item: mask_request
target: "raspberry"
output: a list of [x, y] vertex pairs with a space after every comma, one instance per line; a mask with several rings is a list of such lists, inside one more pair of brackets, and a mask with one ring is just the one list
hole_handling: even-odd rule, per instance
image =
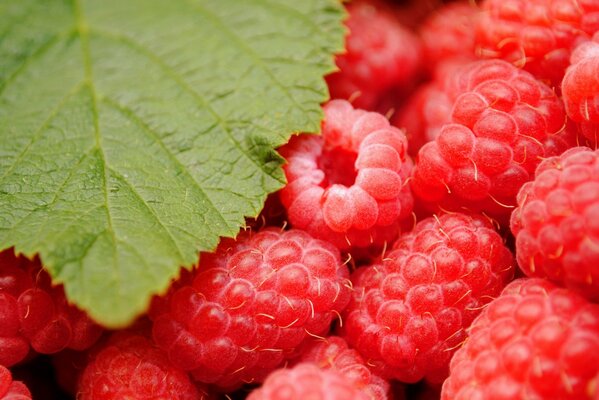
[[354, 349], [350, 348], [344, 338], [337, 336], [329, 336], [325, 340], [319, 339], [312, 340], [303, 350], [298, 362], [310, 362], [316, 364], [320, 369], [329, 370], [331, 369], [340, 372], [347, 381], [360, 390], [368, 394], [368, 398], [372, 400], [380, 400], [387, 399], [390, 387], [389, 383], [380, 377], [372, 373], [359, 353]]
[[298, 400], [311, 399], [334, 400], [345, 400], [349, 399], [358, 400], [372, 400], [367, 394], [353, 386], [340, 372], [334, 369], [322, 369], [311, 363], [302, 363], [290, 369], [281, 369], [276, 371], [269, 375], [262, 386], [254, 391], [248, 396], [248, 400]]
[[523, 184], [531, 179], [537, 166], [541, 159], [557, 154], [576, 144], [575, 129], [565, 123], [566, 119], [562, 103], [550, 88], [537, 81], [528, 73], [500, 60], [485, 60], [466, 64], [444, 88], [450, 97], [455, 99], [451, 117], [452, 123], [443, 126], [435, 140], [424, 145], [419, 152], [413, 174], [412, 186], [415, 196], [419, 198], [432, 210], [467, 210], [486, 213], [506, 223], [515, 204], [517, 192]]
[[328, 243], [313, 238], [303, 231], [293, 230], [283, 232], [272, 229], [266, 229], [254, 234], [243, 231], [235, 241], [227, 239], [222, 241], [215, 253], [202, 254], [200, 265], [191, 284], [181, 284], [169, 293], [166, 308], [164, 302], [149, 315], [154, 319], [153, 336], [157, 344], [167, 352], [170, 360], [179, 367], [192, 373], [194, 379], [229, 389], [239, 386], [244, 382], [261, 381], [287, 358], [292, 357], [295, 350], [310, 335], [323, 335], [329, 331], [331, 323], [349, 302], [348, 268], [341, 264], [338, 250]]
[[485, 303], [498, 294], [513, 274], [513, 257], [489, 222], [479, 217], [455, 213], [425, 219], [418, 223], [413, 232], [401, 237], [388, 255], [374, 265], [357, 269], [352, 277], [354, 297], [345, 312], [341, 334], [349, 344], [358, 350], [377, 375], [412, 383], [426, 377], [430, 383], [439, 383], [445, 378], [451, 355], [464, 339], [466, 329]]
[[511, 222], [511, 229], [516, 239], [516, 252], [518, 264], [525, 274], [532, 277], [544, 277], [577, 291], [593, 301], [599, 301], [599, 151], [583, 147], [571, 148], [561, 155], [547, 159], [538, 166], [535, 179], [522, 187], [518, 196], [518, 208], [513, 211]]
[[406, 183], [412, 164], [406, 153], [407, 144], [405, 135], [398, 129], [389, 125], [388, 119], [379, 114], [353, 108], [347, 101], [335, 100], [324, 106], [325, 118], [322, 127], [322, 136], [304, 135], [295, 137], [279, 151], [288, 160], [284, 170], [289, 183], [280, 191], [281, 201], [287, 210], [290, 223], [296, 228], [303, 229], [318, 238], [330, 241], [342, 250], [353, 250], [380, 247], [396, 238], [399, 232], [401, 220], [411, 216], [413, 201], [409, 187]]
[[102, 329], [90, 320], [84, 312], [68, 304], [62, 286], [52, 287], [50, 278], [46, 271], [42, 269], [39, 259], [29, 260], [22, 256], [16, 256], [11, 248], [0, 253], [0, 365], [11, 366], [25, 359], [31, 348], [37, 353], [52, 354], [67, 348], [82, 350], [91, 346], [101, 335]]
[[451, 76], [462, 67], [471, 61], [460, 58], [455, 58], [437, 64], [433, 74], [433, 80], [422, 85], [415, 90], [405, 103], [391, 119], [392, 124], [405, 131], [408, 141], [408, 149], [410, 154], [415, 156], [423, 145], [435, 139], [444, 125], [451, 122], [451, 115], [454, 99], [449, 94], [445, 87]]
[[422, 42], [424, 66], [432, 71], [440, 63], [454, 58], [475, 59], [475, 29], [476, 23], [481, 13], [478, 7], [469, 2], [456, 2], [446, 4], [436, 10], [424, 21], [419, 30]]
[[13, 381], [11, 373], [6, 367], [0, 365], [0, 400], [28, 400], [32, 399], [32, 395], [26, 385], [20, 381]]
[[567, 114], [574, 121], [580, 124], [580, 131], [589, 141], [591, 145], [597, 145], [599, 141], [598, 133], [599, 125], [599, 32], [594, 35], [593, 41], [586, 42], [577, 47], [573, 52], [571, 58], [571, 64], [566, 71], [562, 84], [562, 92]]
[[104, 400], [137, 399], [160, 400], [166, 399], [179, 400], [189, 400], [208, 399], [208, 394], [200, 393], [187, 374], [170, 363], [166, 355], [150, 340], [142, 334], [126, 331], [119, 331], [112, 335], [107, 342], [95, 350], [83, 371], [78, 388], [77, 399], [86, 400]]
[[451, 374], [443, 385], [441, 398], [445, 400], [496, 399], [593, 399], [598, 393], [595, 377], [599, 371], [599, 306], [588, 302], [570, 290], [555, 286], [548, 281], [535, 278], [523, 278], [514, 281], [505, 288], [501, 295], [487, 306], [471, 326], [468, 340], [461, 349], [456, 352], [451, 362]]
[[417, 37], [399, 23], [389, 11], [381, 7], [377, 7], [373, 2], [357, 1], [347, 5], [349, 16], [346, 24], [350, 32], [346, 41], [346, 53], [337, 56], [336, 63], [340, 71], [327, 76], [327, 81], [332, 98], [345, 99], [351, 99], [356, 107], [373, 110], [383, 94], [393, 88], [408, 84], [414, 77], [418, 71], [420, 60], [420, 44]]
[[570, 53], [575, 46], [591, 37], [594, 32], [599, 31], [599, 0], [594, 0], [484, 0], [481, 5], [483, 14], [478, 23], [477, 36], [477, 45], [482, 56], [493, 58], [502, 58], [529, 71], [536, 77], [559, 89], [565, 70], [569, 63]]

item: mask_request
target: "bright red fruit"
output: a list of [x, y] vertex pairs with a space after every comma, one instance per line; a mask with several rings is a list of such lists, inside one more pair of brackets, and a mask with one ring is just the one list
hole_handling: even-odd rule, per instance
[[204, 400], [209, 398], [208, 394], [202, 392], [196, 387], [187, 374], [173, 365], [165, 354], [149, 339], [141, 334], [125, 331], [121, 331], [112, 335], [107, 342], [102, 344], [95, 350], [88, 363], [84, 369], [78, 385], [77, 399], [84, 400], [120, 400], [124, 399], [133, 400]]
[[11, 248], [0, 253], [0, 365], [11, 366], [25, 359], [31, 348], [37, 353], [52, 354], [67, 348], [78, 350], [83, 350], [91, 346], [101, 335], [102, 329], [90, 320], [85, 313], [68, 303], [62, 286], [52, 286], [50, 277], [42, 267], [38, 259], [29, 260], [22, 256], [16, 256]]
[[483, 212], [503, 222], [507, 222], [516, 202], [516, 196], [521, 186], [532, 178], [536, 167], [542, 159], [559, 154], [568, 148], [576, 145], [576, 129], [567, 124], [562, 102], [549, 87], [536, 80], [528, 73], [502, 60], [485, 60], [470, 63], [459, 69], [446, 85], [446, 93], [454, 99], [450, 123], [442, 127], [435, 140], [424, 145], [419, 151], [411, 183], [414, 195], [432, 210], [447, 210]]
[[381, 247], [397, 238], [401, 222], [411, 216], [413, 201], [407, 180], [413, 165], [406, 153], [407, 143], [405, 135], [398, 129], [391, 126], [385, 117], [377, 113], [354, 109], [347, 101], [335, 100], [324, 106], [325, 120], [322, 125], [322, 136], [303, 135], [292, 138], [290, 143], [279, 150], [287, 162], [284, 168], [288, 183], [280, 192], [282, 203], [287, 209], [289, 220], [293, 227], [305, 230], [315, 237], [332, 242], [341, 250], [352, 250]]
[[387, 400], [390, 387], [388, 382], [380, 377], [371, 372], [366, 363], [357, 350], [350, 348], [348, 344], [344, 338], [337, 336], [329, 336], [325, 340], [319, 339], [315, 339], [308, 343], [297, 361], [303, 363], [310, 362], [315, 364], [320, 368], [326, 370], [332, 369], [339, 372], [344, 378], [348, 382], [361, 391], [367, 394], [369, 399], [374, 400]]
[[357, 388], [338, 371], [334, 369], [322, 369], [311, 363], [303, 363], [289, 369], [280, 369], [274, 372], [269, 376], [261, 387], [255, 390], [248, 396], [248, 400], [303, 400], [308, 399], [331, 400], [371, 400], [372, 398], [366, 393]]
[[237, 387], [246, 382], [261, 382], [269, 373], [295, 354], [295, 350], [309, 337], [327, 334], [333, 321], [349, 302], [348, 268], [340, 262], [340, 253], [333, 245], [313, 238], [306, 233], [298, 230], [283, 231], [274, 229], [266, 229], [256, 233], [243, 231], [236, 240], [224, 239], [214, 253], [202, 253], [199, 267], [190, 281], [177, 284], [163, 301], [156, 303], [151, 313], [153, 320], [153, 336], [157, 344], [166, 351], [171, 362], [181, 368], [192, 373], [193, 378], [200, 382], [213, 383], [225, 389]]
[[441, 400], [512, 399], [549, 399], [572, 400], [595, 399], [599, 391], [596, 380], [599, 369], [599, 305], [590, 303], [570, 290], [558, 287], [546, 280], [534, 278], [522, 278], [513, 282], [505, 288], [501, 295], [489, 304], [471, 326], [467, 342], [456, 353], [451, 362], [451, 374], [443, 385]]
[[354, 298], [344, 313], [341, 334], [351, 346], [357, 349], [376, 374], [409, 383], [414, 383], [425, 377], [432, 383], [440, 383], [446, 376], [452, 352], [465, 340], [467, 328], [486, 303], [499, 294], [514, 273], [514, 259], [488, 221], [480, 217], [455, 213], [427, 218], [418, 223], [412, 232], [400, 238], [389, 254], [384, 255], [383, 259], [369, 266], [357, 269], [352, 277]]
[[554, 88], [558, 90], [566, 68], [569, 64], [570, 53], [579, 44], [589, 39], [599, 28], [599, 0], [484, 0], [481, 4], [482, 16], [478, 22], [477, 43], [479, 54], [484, 57], [504, 59], [528, 71]]
[[13, 381], [12, 375], [10, 371], [5, 366], [0, 365], [0, 400], [31, 400], [32, 396], [29, 390], [23, 382], [19, 381]]
[[595, 145], [599, 144], [599, 32], [594, 35], [593, 41], [584, 42], [573, 51], [571, 58], [571, 64], [566, 71], [561, 87], [564, 102], [568, 116], [574, 121], [579, 123], [581, 133], [584, 135], [591, 145]]
[[327, 81], [332, 98], [341, 99], [350, 99], [356, 107], [373, 110], [387, 91], [410, 83], [417, 73], [420, 62], [421, 52], [419, 39], [397, 21], [392, 13], [382, 7], [378, 7], [374, 2], [362, 1], [353, 1], [346, 6], [350, 16], [346, 22], [349, 32], [346, 45], [346, 53], [337, 56], [336, 63], [340, 71], [327, 76]]
[[568, 150], [561, 155], [546, 159], [537, 167], [535, 179], [522, 187], [518, 196], [518, 208], [513, 211], [511, 222], [511, 229], [516, 239], [516, 254], [519, 266], [528, 276], [543, 277], [575, 290], [594, 301], [599, 301], [599, 150], [594, 150], [584, 147], [579, 147]]
[[438, 64], [457, 58], [473, 60], [475, 56], [475, 27], [481, 14], [480, 9], [472, 2], [462, 2], [458, 1], [442, 5], [430, 15], [419, 28], [423, 46], [423, 65], [432, 72]]

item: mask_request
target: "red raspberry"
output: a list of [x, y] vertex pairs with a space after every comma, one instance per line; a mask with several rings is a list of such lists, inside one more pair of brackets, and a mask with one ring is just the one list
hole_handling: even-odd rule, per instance
[[432, 71], [440, 63], [451, 59], [458, 58], [473, 60], [475, 56], [475, 27], [481, 13], [478, 7], [470, 2], [457, 2], [446, 4], [436, 10], [425, 20], [419, 30], [422, 41], [424, 66]]
[[570, 53], [575, 46], [591, 37], [594, 32], [599, 31], [599, 0], [484, 0], [481, 5], [483, 15], [478, 22], [477, 39], [480, 54], [485, 57], [504, 59], [524, 68], [538, 78], [559, 89], [566, 68], [569, 64]]
[[444, 125], [451, 122], [451, 114], [455, 98], [451, 97], [446, 87], [452, 76], [471, 61], [460, 58], [454, 58], [438, 64], [433, 72], [433, 80], [418, 87], [393, 116], [391, 120], [392, 124], [406, 132], [409, 153], [415, 156], [425, 143], [435, 140]]
[[386, 118], [379, 114], [353, 108], [347, 101], [337, 100], [329, 103], [324, 107], [325, 117], [322, 127], [322, 136], [306, 135], [295, 137], [279, 151], [289, 162], [284, 168], [288, 183], [280, 192], [282, 203], [287, 208], [289, 220], [294, 227], [305, 230], [316, 237], [330, 241], [343, 251], [369, 247], [376, 248], [394, 240], [399, 233], [401, 220], [411, 216], [413, 201], [409, 187], [406, 183], [412, 164], [406, 153], [407, 142], [404, 134], [396, 128], [391, 126]]
[[338, 371], [334, 369], [322, 369], [311, 363], [302, 363], [290, 369], [279, 369], [269, 375], [262, 386], [250, 393], [247, 400], [298, 400], [311, 399], [334, 400], [373, 400], [368, 394], [357, 388]]
[[31, 400], [32, 396], [29, 390], [23, 382], [19, 381], [13, 381], [11, 373], [6, 367], [0, 365], [0, 400]]
[[569, 150], [561, 155], [547, 159], [538, 166], [535, 180], [524, 185], [518, 196], [518, 208], [513, 211], [511, 222], [511, 229], [516, 239], [516, 253], [519, 266], [528, 276], [545, 277], [561, 285], [574, 289], [593, 301], [599, 301], [599, 150], [594, 151], [585, 147], [578, 147]]
[[593, 41], [586, 42], [577, 47], [573, 52], [571, 58], [571, 64], [568, 68], [562, 82], [562, 93], [567, 114], [574, 121], [580, 124], [580, 131], [589, 141], [593, 145], [599, 145], [599, 32], [594, 35]]
[[52, 354], [67, 348], [82, 350], [91, 346], [101, 335], [102, 329], [90, 320], [84, 312], [68, 304], [62, 285], [53, 287], [49, 275], [42, 268], [38, 258], [31, 261], [22, 256], [16, 256], [11, 248], [0, 253], [0, 365], [11, 366], [25, 359], [31, 348], [37, 353]]
[[471, 326], [468, 340], [461, 349], [456, 352], [451, 362], [451, 374], [443, 385], [441, 399], [446, 400], [497, 399], [548, 399], [573, 400], [592, 399], [599, 393], [595, 378], [599, 371], [599, 305], [592, 304], [567, 289], [557, 287], [546, 280], [523, 278], [514, 281], [504, 289], [501, 295], [487, 306]]
[[208, 394], [202, 393], [196, 388], [187, 374], [170, 363], [166, 355], [146, 337], [140, 334], [127, 331], [119, 331], [111, 336], [108, 341], [95, 350], [83, 371], [78, 387], [77, 399], [84, 400], [110, 400], [133, 399], [161, 400], [165, 399], [180, 400], [190, 400], [209, 399]]
[[350, 298], [347, 267], [341, 264], [338, 250], [329, 243], [314, 239], [304, 232], [297, 230], [284, 231], [267, 229], [255, 234], [244, 232], [236, 240], [223, 240], [214, 254], [202, 254], [200, 264], [192, 283], [179, 286], [168, 295], [168, 306], [163, 304], [150, 314], [154, 320], [153, 337], [160, 347], [166, 350], [171, 361], [182, 369], [190, 371], [196, 380], [217, 385], [226, 389], [234, 388], [245, 382], [260, 381], [286, 359], [294, 355], [295, 348], [312, 335], [323, 335], [329, 331], [331, 323], [346, 305]]
[[352, 99], [353, 104], [357, 107], [372, 110], [384, 94], [391, 89], [410, 83], [418, 71], [420, 60], [420, 44], [417, 37], [399, 23], [389, 11], [370, 2], [364, 1], [355, 1], [347, 5], [349, 16], [346, 24], [350, 32], [346, 42], [346, 53], [337, 56], [336, 63], [340, 71], [327, 76], [327, 81], [332, 98], [345, 99]]
[[389, 383], [380, 377], [371, 372], [357, 350], [350, 348], [344, 338], [337, 336], [329, 336], [325, 340], [319, 339], [312, 340], [303, 351], [298, 361], [303, 363], [308, 362], [314, 363], [320, 368], [326, 370], [332, 369], [340, 372], [347, 381], [360, 390], [368, 394], [368, 398], [372, 400], [380, 400], [387, 399], [390, 388]]
[[549, 87], [537, 81], [528, 73], [500, 60], [485, 60], [471, 63], [462, 68], [446, 86], [446, 91], [451, 98], [455, 98], [451, 118], [453, 123], [443, 126], [435, 140], [424, 145], [419, 152], [413, 176], [412, 187], [415, 195], [432, 209], [483, 211], [501, 221], [507, 221], [515, 203], [517, 193], [521, 186], [532, 178], [535, 168], [542, 159], [562, 152], [576, 143], [575, 130], [565, 123], [566, 118], [561, 101]]
[[466, 336], [465, 330], [484, 305], [499, 293], [513, 275], [513, 257], [489, 222], [481, 217], [455, 213], [425, 219], [417, 224], [413, 232], [400, 238], [392, 251], [380, 261], [368, 267], [357, 269], [352, 277], [354, 289], [353, 300], [344, 313], [342, 334], [351, 346], [356, 348], [376, 373], [383, 377], [413, 383], [425, 377], [432, 383], [440, 383], [446, 376], [450, 358], [454, 349], [460, 345]]

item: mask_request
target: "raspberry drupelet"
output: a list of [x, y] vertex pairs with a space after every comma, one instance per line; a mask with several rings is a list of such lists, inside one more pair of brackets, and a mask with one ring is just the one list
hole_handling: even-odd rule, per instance
[[195, 380], [215, 385], [226, 390], [234, 389], [246, 382], [261, 382], [269, 373], [295, 354], [296, 349], [308, 338], [327, 334], [333, 321], [346, 306], [350, 298], [349, 271], [341, 262], [339, 252], [332, 244], [313, 238], [303, 231], [296, 230], [282, 231], [269, 228], [256, 233], [242, 232], [236, 240], [224, 239], [214, 253], [202, 253], [199, 267], [188, 283], [178, 283], [149, 313], [153, 321], [153, 337], [157, 344], [166, 351], [171, 361], [180, 368], [190, 372]]
[[568, 148], [576, 145], [576, 128], [567, 122], [562, 102], [549, 87], [534, 79], [532, 75], [502, 60], [484, 60], [470, 63], [459, 69], [444, 90], [454, 99], [450, 123], [443, 126], [435, 140], [424, 145], [419, 151], [411, 183], [415, 196], [433, 211], [442, 210], [482, 212], [506, 224], [516, 203], [516, 196], [521, 186], [533, 177], [535, 168], [544, 158], [559, 154]]
[[125, 399], [168, 400], [207, 400], [211, 398], [208, 393], [197, 388], [186, 373], [173, 365], [164, 353], [146, 336], [138, 332], [122, 331], [117, 331], [105, 343], [101, 343], [92, 353], [88, 362], [83, 371], [78, 384], [77, 399], [84, 400], [120, 400]]
[[402, 26], [392, 13], [374, 2], [364, 1], [354, 1], [346, 5], [349, 15], [346, 24], [349, 30], [349, 34], [346, 40], [346, 53], [336, 56], [336, 63], [339, 71], [326, 77], [332, 99], [350, 99], [356, 107], [373, 110], [388, 90], [411, 84], [412, 80], [419, 71], [421, 52], [419, 38], [407, 29]]
[[432, 72], [432, 79], [418, 87], [391, 118], [391, 123], [404, 131], [408, 139], [408, 150], [410, 155], [415, 156], [423, 145], [435, 139], [444, 125], [450, 123], [454, 99], [449, 89], [452, 77], [465, 65], [473, 60], [461, 58], [453, 58], [437, 64]]
[[52, 286], [50, 276], [42, 267], [39, 259], [30, 260], [22, 256], [16, 256], [12, 248], [0, 253], [0, 365], [11, 366], [24, 360], [32, 351], [43, 354], [54, 354], [66, 348], [77, 350], [87, 349], [100, 337], [103, 330], [88, 317], [86, 313], [68, 303], [62, 286]]
[[280, 154], [288, 160], [284, 168], [288, 183], [280, 192], [281, 201], [287, 210], [289, 221], [293, 227], [305, 230], [315, 237], [332, 242], [341, 250], [378, 249], [391, 242], [399, 235], [401, 222], [411, 217], [413, 200], [410, 188], [406, 183], [412, 167], [411, 161], [407, 153], [407, 140], [402, 131], [391, 126], [385, 117], [377, 113], [354, 109], [347, 101], [335, 100], [324, 106], [325, 117], [321, 136], [305, 135], [293, 137], [289, 143], [280, 149]]
[[571, 52], [577, 45], [589, 39], [599, 28], [599, 0], [485, 0], [480, 4], [483, 12], [477, 26], [477, 45], [479, 54], [484, 57], [504, 59], [526, 70], [558, 91], [568, 64]]
[[365, 362], [357, 350], [350, 348], [348, 344], [344, 338], [337, 336], [329, 336], [325, 339], [314, 339], [307, 343], [296, 362], [305, 363], [309, 362], [315, 364], [320, 368], [326, 370], [332, 369], [340, 372], [343, 377], [355, 387], [368, 394], [369, 400], [384, 400], [388, 398], [390, 387], [388, 382], [370, 371]]
[[594, 35], [592, 41], [585, 42], [579, 46], [572, 52], [571, 59], [571, 64], [566, 71], [562, 84], [562, 94], [567, 114], [574, 121], [579, 124], [580, 131], [591, 146], [597, 146], [599, 143], [599, 32]]
[[401, 236], [389, 254], [374, 264], [356, 270], [352, 277], [354, 289], [352, 300], [343, 315], [343, 325], [339, 331], [352, 347], [356, 348], [375, 373], [387, 379], [396, 379], [410, 384], [425, 378], [431, 383], [438, 384], [447, 376], [450, 359], [454, 351], [465, 340], [467, 328], [486, 303], [499, 294], [512, 277], [515, 263], [512, 255], [488, 220], [481, 217], [455, 213], [427, 218], [418, 223], [412, 233]]
[[11, 373], [9, 369], [0, 364], [0, 400], [31, 400], [32, 396], [28, 388], [23, 382], [19, 381], [14, 381]]
[[457, 58], [472, 60], [476, 59], [475, 44], [475, 26], [481, 13], [479, 8], [471, 2], [458, 2], [446, 3], [434, 11], [420, 26], [419, 31], [422, 41], [424, 67], [433, 71], [438, 64]]
[[535, 179], [523, 186], [518, 195], [518, 206], [512, 214], [511, 229], [516, 239], [516, 255], [519, 266], [528, 276], [546, 278], [560, 285], [565, 286], [577, 291], [589, 299], [599, 302], [599, 150], [594, 150], [584, 147], [577, 147], [568, 150], [561, 155], [547, 159], [538, 166]]
[[596, 399], [599, 392], [596, 378], [599, 372], [599, 305], [593, 304], [568, 289], [558, 287], [546, 280], [535, 278], [521, 278], [510, 283], [499, 296], [486, 307], [471, 326], [468, 339], [462, 348], [457, 351], [452, 359], [450, 376], [443, 384], [441, 400], [500, 399], [550, 399], [571, 400]]
[[322, 369], [312, 363], [302, 363], [288, 369], [280, 369], [274, 372], [269, 376], [261, 387], [255, 390], [248, 396], [248, 400], [299, 400], [310, 399], [333, 400], [373, 400], [368, 394], [357, 388], [338, 371], [334, 369]]

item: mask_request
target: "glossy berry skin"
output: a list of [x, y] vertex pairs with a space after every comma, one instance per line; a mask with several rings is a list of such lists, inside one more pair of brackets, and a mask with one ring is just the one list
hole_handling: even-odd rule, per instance
[[340, 372], [344, 379], [358, 389], [366, 393], [371, 400], [387, 400], [390, 387], [389, 383], [380, 377], [372, 373], [357, 350], [350, 348], [348, 344], [344, 338], [337, 336], [328, 336], [325, 340], [317, 339], [310, 341], [302, 351], [301, 355], [296, 361], [303, 363], [310, 362], [325, 370], [331, 369]]
[[515, 263], [511, 254], [488, 221], [479, 217], [455, 213], [427, 218], [418, 223], [412, 233], [401, 237], [390, 252], [381, 260], [369, 266], [357, 269], [352, 277], [354, 296], [344, 314], [341, 334], [351, 346], [357, 349], [375, 373], [383, 377], [413, 383], [425, 378], [432, 383], [440, 383], [446, 376], [451, 354], [466, 338], [466, 329], [485, 304], [498, 294], [512, 277]]
[[456, 58], [475, 60], [475, 27], [481, 13], [478, 7], [470, 2], [455, 2], [442, 5], [432, 13], [428, 17], [418, 29], [422, 40], [424, 67], [433, 71], [438, 64]]
[[13, 381], [12, 375], [10, 371], [5, 366], [0, 365], [0, 400], [31, 400], [32, 396], [29, 390], [23, 382], [19, 381]]
[[85, 313], [68, 303], [62, 286], [52, 286], [50, 278], [37, 259], [29, 260], [22, 256], [16, 256], [11, 248], [0, 253], [0, 365], [11, 366], [25, 359], [31, 350], [43, 354], [54, 354], [66, 348], [81, 350], [89, 348], [101, 335], [102, 329], [87, 317]]
[[589, 39], [599, 28], [599, 0], [485, 0], [480, 4], [483, 12], [477, 28], [477, 44], [479, 54], [484, 57], [504, 59], [528, 71], [558, 91], [566, 68], [569, 64], [570, 53], [577, 45]]
[[95, 349], [82, 373], [78, 386], [77, 399], [84, 400], [115, 400], [128, 399], [161, 400], [165, 399], [180, 400], [200, 400], [208, 399], [208, 395], [200, 392], [186, 373], [173, 365], [162, 351], [147, 337], [141, 334], [127, 331], [119, 331], [111, 336], [108, 341]]
[[165, 303], [150, 312], [154, 320], [153, 336], [157, 344], [166, 351], [171, 361], [180, 368], [190, 371], [197, 381], [214, 384], [225, 389], [235, 388], [246, 382], [261, 381], [273, 370], [294, 354], [296, 348], [313, 335], [322, 336], [329, 331], [331, 323], [349, 302], [348, 268], [341, 264], [339, 252], [330, 244], [313, 238], [303, 231], [293, 230], [284, 232], [274, 229], [266, 229], [256, 233], [244, 232], [235, 240], [223, 240], [215, 253], [202, 253], [200, 264], [191, 282], [187, 284], [180, 284], [169, 293]]
[[451, 374], [443, 384], [441, 400], [501, 399], [550, 399], [571, 400], [595, 399], [599, 389], [594, 379], [599, 371], [599, 306], [588, 302], [570, 290], [558, 287], [546, 280], [535, 278], [521, 278], [508, 285], [499, 297], [489, 304], [472, 324], [467, 342], [456, 353], [451, 362]]
[[576, 143], [576, 129], [566, 123], [566, 118], [561, 101], [549, 87], [535, 80], [533, 76], [502, 60], [485, 60], [467, 64], [456, 72], [452, 80], [446, 84], [445, 92], [454, 99], [450, 123], [443, 126], [435, 140], [424, 145], [419, 152], [413, 174], [412, 187], [415, 195], [431, 209], [482, 212], [506, 223], [516, 203], [516, 196], [521, 186], [533, 177], [535, 168], [543, 158], [559, 154]]
[[280, 153], [288, 161], [284, 168], [288, 183], [280, 192], [281, 201], [286, 208], [289, 220], [293, 227], [305, 230], [315, 237], [332, 242], [342, 251], [372, 248], [379, 248], [395, 239], [399, 233], [401, 222], [411, 216], [413, 201], [410, 189], [406, 182], [410, 173], [412, 164], [406, 153], [407, 143], [405, 135], [398, 129], [391, 126], [386, 118], [379, 114], [353, 108], [347, 101], [335, 100], [324, 106], [325, 117], [321, 136], [303, 135], [292, 138], [289, 144], [280, 149]]
[[511, 229], [516, 239], [516, 255], [519, 266], [528, 276], [548, 278], [558, 284], [575, 290], [589, 299], [599, 302], [599, 150], [594, 150], [584, 147], [577, 147], [568, 150], [561, 155], [544, 160], [537, 169], [535, 179], [523, 186], [518, 196], [518, 208], [513, 211], [511, 222]]
[[574, 121], [579, 123], [580, 131], [592, 146], [599, 144], [599, 32], [594, 35], [593, 41], [585, 42], [579, 46], [572, 52], [571, 63], [567, 70], [561, 85], [563, 98], [567, 114]]
[[336, 57], [336, 63], [339, 71], [326, 77], [332, 99], [350, 99], [356, 107], [370, 110], [374, 110], [377, 104], [386, 92], [393, 88], [409, 84], [418, 71], [421, 54], [420, 43], [417, 37], [399, 23], [389, 11], [373, 2], [365, 1], [355, 1], [346, 5], [349, 15], [346, 23], [349, 33], [346, 39], [346, 52]]
[[372, 400], [367, 394], [353, 386], [339, 371], [332, 369], [322, 369], [312, 363], [303, 363], [289, 369], [280, 369], [274, 372], [269, 376], [261, 387], [250, 393], [247, 400], [301, 400], [308, 399], [331, 400]]

